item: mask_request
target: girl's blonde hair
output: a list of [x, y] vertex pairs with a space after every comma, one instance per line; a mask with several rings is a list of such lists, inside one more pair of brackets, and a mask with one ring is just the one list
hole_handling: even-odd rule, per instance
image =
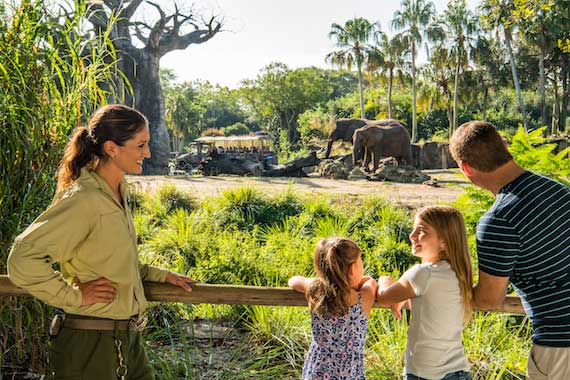
[[473, 295], [472, 290], [473, 286], [472, 269], [467, 236], [464, 219], [460, 211], [450, 206], [428, 206], [417, 210], [416, 217], [436, 230], [439, 237], [445, 243], [445, 250], [440, 253], [440, 259], [448, 261], [458, 280], [462, 299], [465, 311], [464, 316], [465, 323], [470, 319], [472, 311], [472, 303]]
[[315, 249], [314, 254], [314, 266], [316, 274], [316, 278], [307, 291], [307, 298], [311, 312], [328, 317], [339, 316], [347, 314], [349, 306], [349, 298], [351, 290], [349, 275], [349, 269], [352, 264], [356, 262], [361, 253], [355, 242], [347, 238], [333, 237], [320, 240]]

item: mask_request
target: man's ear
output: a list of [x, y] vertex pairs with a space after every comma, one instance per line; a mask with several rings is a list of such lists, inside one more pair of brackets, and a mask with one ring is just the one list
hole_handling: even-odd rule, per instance
[[471, 177], [473, 174], [473, 169], [469, 164], [464, 161], [459, 161], [459, 166], [461, 170], [466, 176]]

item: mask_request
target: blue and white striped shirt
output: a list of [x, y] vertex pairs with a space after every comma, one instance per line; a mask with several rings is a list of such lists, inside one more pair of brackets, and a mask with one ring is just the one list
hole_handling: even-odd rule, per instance
[[534, 329], [533, 342], [540, 345], [556, 347], [570, 347], [570, 189], [564, 185], [551, 179], [530, 172], [526, 172], [500, 190], [493, 206], [480, 220], [477, 226], [477, 248], [480, 270], [494, 276], [509, 277], [517, 292], [522, 299], [525, 310], [532, 322]]

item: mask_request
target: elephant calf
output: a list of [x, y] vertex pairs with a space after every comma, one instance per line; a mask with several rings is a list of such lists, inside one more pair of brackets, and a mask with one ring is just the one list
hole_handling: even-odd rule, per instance
[[355, 166], [362, 160], [366, 152], [366, 158], [363, 165], [367, 169], [370, 162], [370, 154], [373, 161], [373, 171], [377, 170], [379, 162], [381, 158], [391, 156], [396, 158], [399, 164], [413, 165], [411, 149], [411, 141], [409, 133], [403, 124], [395, 120], [390, 120], [379, 123], [375, 122], [355, 130], [353, 136], [353, 162]]

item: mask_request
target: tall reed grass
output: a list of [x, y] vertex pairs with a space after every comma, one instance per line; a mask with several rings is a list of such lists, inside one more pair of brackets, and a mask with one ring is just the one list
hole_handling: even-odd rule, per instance
[[[352, 237], [363, 250], [367, 271], [375, 276], [386, 274], [397, 276], [412, 264], [408, 235], [411, 229], [413, 212], [394, 206], [384, 198], [372, 197], [351, 203], [339, 198], [321, 196], [317, 197], [288, 194], [270, 197], [249, 188], [241, 188], [195, 203], [191, 211], [180, 208], [170, 210], [158, 220], [152, 219], [153, 233], [142, 239], [141, 250], [145, 260], [184, 272], [201, 282], [266, 286], [286, 286], [287, 279], [294, 274], [312, 275], [312, 251], [319, 238], [335, 235]], [[222, 371], [214, 362], [207, 368], [210, 378], [239, 379], [299, 379], [305, 353], [310, 343], [310, 317], [307, 308], [197, 305], [184, 311], [190, 322], [195, 318], [230, 322], [244, 331], [243, 339], [248, 343], [234, 352], [232, 347], [225, 348], [231, 353], [234, 371]], [[464, 335], [466, 351], [472, 364], [475, 379], [522, 379], [530, 340], [529, 322], [520, 317], [481, 313], [476, 312]], [[366, 369], [368, 378], [383, 380], [399, 378], [402, 370], [408, 320], [396, 321], [387, 310], [374, 310], [369, 325], [369, 338], [366, 349]], [[194, 343], [187, 341], [192, 352], [190, 359], [184, 359], [180, 349], [169, 358], [164, 348], [150, 350], [157, 369], [166, 378], [175, 378], [174, 372], [183, 378], [199, 378], [196, 369], [205, 370]], [[469, 223], [475, 223], [486, 197], [459, 200]], [[144, 199], [136, 211], [139, 222], [148, 221], [147, 215], [160, 215], [156, 210], [148, 209], [149, 204], [161, 208], [160, 202]], [[176, 329], [164, 327], [157, 330], [172, 336], [170, 347], [181, 343]], [[184, 198], [189, 196], [181, 192], [169, 190], [173, 198]], [[179, 360], [191, 360], [190, 369], [181, 364]], [[222, 356], [213, 343], [209, 350]], [[153, 305], [154, 314], [164, 306]], [[153, 197], [161, 197], [159, 191]]]
[[[78, 2], [72, 5], [76, 11], [64, 17], [60, 10], [48, 9], [47, 2], [24, 0], [2, 3], [0, 10], [0, 265], [0, 273], [6, 273], [6, 260], [13, 238], [47, 207], [53, 195], [57, 166], [70, 131], [79, 124], [114, 91], [109, 86], [101, 87], [115, 74], [114, 65], [117, 56], [110, 41], [89, 39], [84, 34], [86, 2]], [[41, 370], [45, 367], [45, 332], [47, 308], [38, 301], [16, 299], [0, 300], [0, 378], [10, 378], [11, 374], [24, 372], [28, 369]]]

